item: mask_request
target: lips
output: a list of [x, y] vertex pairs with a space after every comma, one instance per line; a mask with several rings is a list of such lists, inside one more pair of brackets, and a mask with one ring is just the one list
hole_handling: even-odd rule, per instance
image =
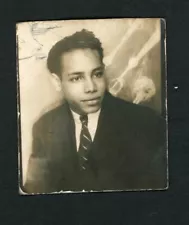
[[94, 101], [95, 100], [100, 100], [100, 97], [96, 97], [98, 98], [94, 98], [86, 99], [82, 100], [82, 102]]
[[82, 102], [84, 102], [88, 104], [89, 105], [95, 105], [99, 103], [100, 97], [96, 98], [93, 98], [85, 100], [82, 100]]

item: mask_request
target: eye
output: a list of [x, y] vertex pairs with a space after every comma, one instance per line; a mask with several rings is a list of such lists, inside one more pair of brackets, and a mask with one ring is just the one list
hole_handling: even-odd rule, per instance
[[81, 80], [83, 78], [80, 76], [76, 77], [74, 77], [69, 80], [72, 82], [77, 82]]
[[93, 76], [94, 76], [98, 78], [102, 77], [103, 76], [103, 72], [101, 71], [96, 72]]

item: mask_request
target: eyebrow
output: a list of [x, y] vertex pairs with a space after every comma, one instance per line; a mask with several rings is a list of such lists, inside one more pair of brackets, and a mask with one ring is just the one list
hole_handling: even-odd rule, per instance
[[[67, 76], [79, 76], [84, 74], [85, 73], [80, 71], [76, 71], [72, 73], [67, 74], [69, 75]], [[103, 66], [100, 66], [92, 70], [92, 73], [98, 71], [99, 70], [103, 70]]]
[[103, 70], [103, 66], [100, 66], [96, 68], [91, 71], [93, 72], [100, 70]]
[[68, 74], [68, 76], [74, 76], [74, 75], [76, 76], [79, 75], [77, 76], [82, 75], [85, 73], [81, 72], [76, 72], [78, 71], [71, 73]]

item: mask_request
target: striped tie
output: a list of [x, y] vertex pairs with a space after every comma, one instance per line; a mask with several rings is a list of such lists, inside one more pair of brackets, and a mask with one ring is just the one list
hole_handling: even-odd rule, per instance
[[82, 170], [85, 170], [87, 167], [88, 155], [88, 151], [91, 145], [92, 141], [88, 128], [88, 116], [86, 115], [82, 116], [80, 116], [81, 124], [82, 122], [82, 127], [80, 135], [80, 144], [78, 153], [79, 155], [79, 159], [80, 165]]

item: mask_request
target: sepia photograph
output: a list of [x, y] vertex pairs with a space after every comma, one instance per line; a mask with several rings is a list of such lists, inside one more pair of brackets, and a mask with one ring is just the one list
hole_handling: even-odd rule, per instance
[[166, 72], [166, 23], [164, 19], [158, 18], [114, 18], [110, 19], [91, 19], [19, 22], [16, 27], [17, 47], [17, 95], [18, 135], [19, 139], [18, 152], [19, 166], [18, 170], [19, 192], [22, 195], [74, 193], [88, 192], [137, 191], [164, 190], [168, 189], [168, 162]]

